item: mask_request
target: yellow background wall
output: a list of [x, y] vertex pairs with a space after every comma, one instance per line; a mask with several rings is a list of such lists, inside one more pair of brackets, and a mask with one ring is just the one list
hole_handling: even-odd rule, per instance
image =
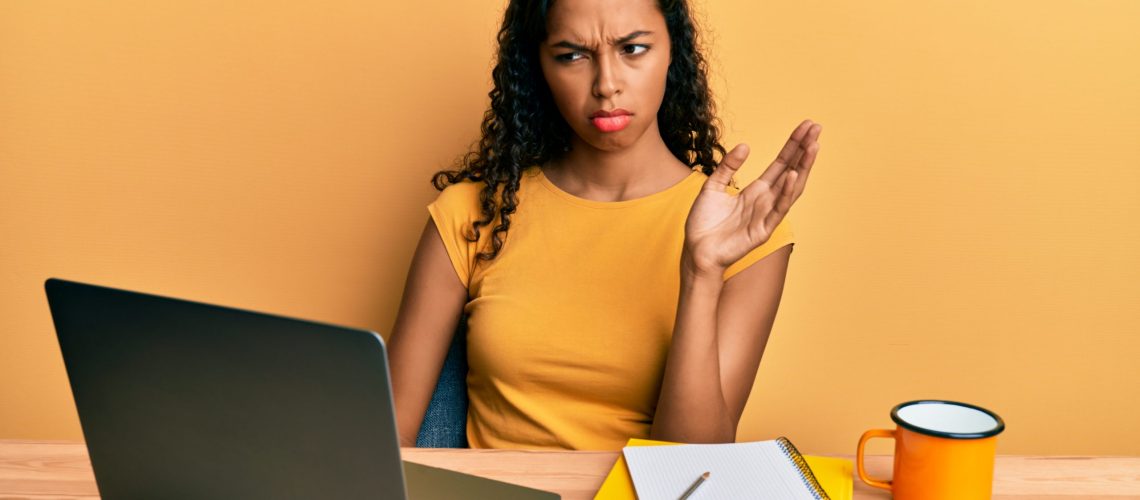
[[[861, 430], [892, 425], [887, 412], [895, 403], [924, 397], [961, 400], [992, 408], [1008, 422], [997, 451], [1007, 454], [1140, 454], [1140, 139], [1140, 3], [1134, 1], [774, 2], [707, 0], [697, 4], [709, 36], [715, 85], [730, 144], [749, 142], [754, 152], [740, 179], [757, 177], [800, 119], [824, 123], [823, 149], [806, 192], [793, 211], [799, 236], [781, 309], [738, 437], [742, 441], [787, 436], [808, 453], [853, 453]], [[492, 48], [504, 1], [464, 2], [155, 2], [139, 1], [71, 2], [28, 0], [0, 2], [0, 438], [81, 439], [81, 434], [42, 288], [45, 277], [54, 276], [373, 329], [386, 336], [395, 318], [410, 258], [435, 192], [428, 179], [474, 142], [489, 88]], [[890, 442], [876, 440], [871, 452], [890, 452]]]

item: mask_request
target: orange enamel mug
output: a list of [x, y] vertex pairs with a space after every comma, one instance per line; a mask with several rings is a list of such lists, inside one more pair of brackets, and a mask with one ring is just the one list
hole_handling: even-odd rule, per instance
[[[996, 447], [996, 436], [1004, 430], [1005, 424], [998, 415], [981, 407], [959, 402], [940, 400], [918, 400], [897, 404], [891, 411], [890, 416], [897, 425], [894, 430], [876, 429], [865, 432], [859, 440], [856, 457], [858, 477], [870, 486], [891, 491], [895, 500], [987, 500], [991, 498]], [[868, 477], [864, 467], [864, 449], [868, 440], [878, 437], [895, 439], [893, 475], [889, 481]]]

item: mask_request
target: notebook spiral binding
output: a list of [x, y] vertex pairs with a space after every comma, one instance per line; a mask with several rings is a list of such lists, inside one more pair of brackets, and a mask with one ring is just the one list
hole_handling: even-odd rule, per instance
[[805, 485], [812, 493], [816, 500], [830, 500], [830, 498], [819, 483], [814, 474], [796, 447], [785, 437], [781, 436], [776, 439], [777, 443], [785, 454], [790, 458], [798, 470]]

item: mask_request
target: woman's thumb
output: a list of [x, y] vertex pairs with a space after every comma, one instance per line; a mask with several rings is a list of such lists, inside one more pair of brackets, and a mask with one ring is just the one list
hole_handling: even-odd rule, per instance
[[719, 184], [723, 187], [729, 185], [734, 175], [742, 165], [747, 158], [750, 150], [747, 144], [741, 143], [736, 146], [725, 155], [710, 177], [711, 180]]

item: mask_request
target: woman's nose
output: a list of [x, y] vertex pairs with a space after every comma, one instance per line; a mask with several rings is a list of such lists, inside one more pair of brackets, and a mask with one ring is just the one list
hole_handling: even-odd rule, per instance
[[604, 98], [609, 98], [616, 94], [621, 92], [621, 88], [618, 64], [613, 60], [613, 56], [604, 55], [597, 58], [597, 72], [593, 87], [593, 92], [595, 97]]

